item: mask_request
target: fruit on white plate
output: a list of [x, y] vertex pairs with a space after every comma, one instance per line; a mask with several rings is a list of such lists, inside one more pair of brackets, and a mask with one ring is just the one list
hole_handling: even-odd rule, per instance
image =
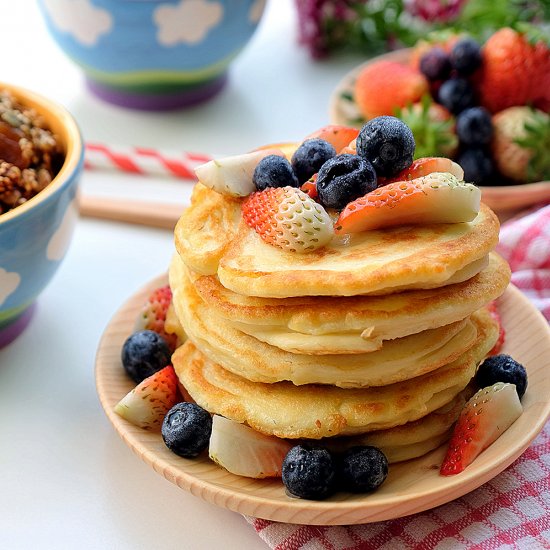
[[275, 148], [266, 148], [244, 154], [226, 157], [212, 160], [195, 168], [195, 173], [200, 182], [206, 186], [222, 194], [235, 197], [244, 197], [257, 190], [256, 189], [252, 179], [255, 168], [260, 160], [269, 155], [285, 156], [282, 150]]
[[262, 434], [245, 425], [219, 415], [213, 415], [212, 432], [209, 445], [209, 455], [212, 460], [233, 474], [246, 477], [257, 478], [280, 477], [283, 460], [292, 445], [285, 440]]

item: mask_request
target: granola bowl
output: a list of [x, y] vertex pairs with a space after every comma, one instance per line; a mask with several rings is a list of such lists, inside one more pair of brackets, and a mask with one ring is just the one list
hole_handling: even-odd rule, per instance
[[74, 119], [65, 109], [39, 94], [10, 84], [0, 83], [0, 174], [0, 348], [5, 346], [19, 335], [27, 325], [31, 317], [37, 297], [47, 285], [62, 262], [70, 242], [78, 215], [77, 188], [83, 165], [84, 149], [79, 129]]
[[132, 1], [110, 0], [40, 0], [39, 4], [50, 34], [61, 48], [84, 72], [89, 90], [96, 96], [110, 103], [129, 108], [148, 110], [166, 110], [185, 107], [209, 99], [222, 90], [226, 82], [229, 65], [254, 34], [265, 7], [265, 0], [148, 0]]

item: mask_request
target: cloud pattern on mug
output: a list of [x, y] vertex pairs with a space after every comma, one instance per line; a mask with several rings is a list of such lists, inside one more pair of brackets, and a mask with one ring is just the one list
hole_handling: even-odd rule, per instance
[[[180, 0], [178, 4], [168, 3], [160, 4], [152, 13], [153, 23], [157, 29], [157, 40], [160, 45], [168, 47], [180, 44], [192, 45], [201, 43], [205, 39], [209, 32], [223, 21], [224, 13], [224, 7], [220, 2], [209, 0]], [[91, 0], [43, 0], [43, 4], [50, 17], [53, 24], [61, 31], [69, 34], [83, 46], [92, 47], [96, 45], [102, 36], [112, 33], [116, 26], [114, 16], [106, 9], [95, 6]], [[256, 25], [260, 19], [265, 7], [266, 0], [257, 0], [251, 5], [248, 15], [250, 22]]]

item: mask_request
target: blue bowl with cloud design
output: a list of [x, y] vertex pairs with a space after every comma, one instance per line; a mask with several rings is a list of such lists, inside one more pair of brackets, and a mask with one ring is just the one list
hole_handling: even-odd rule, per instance
[[34, 92], [8, 84], [0, 83], [0, 89], [9, 90], [21, 104], [33, 108], [43, 116], [49, 128], [56, 136], [64, 152], [64, 161], [61, 168], [48, 186], [23, 204], [0, 215], [0, 347], [5, 346], [23, 331], [30, 319], [36, 299], [49, 282], [63, 260], [71, 239], [78, 215], [77, 195], [78, 183], [83, 169], [84, 149], [80, 131], [74, 119], [64, 108]]
[[39, 0], [48, 29], [63, 51], [83, 69], [90, 89], [94, 94], [111, 103], [131, 108], [157, 110], [180, 108], [203, 101], [213, 96], [222, 89], [226, 81], [229, 64], [252, 37], [264, 10], [266, 0]]

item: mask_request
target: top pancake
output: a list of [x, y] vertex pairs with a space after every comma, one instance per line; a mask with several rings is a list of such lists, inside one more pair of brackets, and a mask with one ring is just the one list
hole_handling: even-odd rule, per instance
[[395, 227], [336, 237], [327, 246], [315, 251], [303, 254], [288, 252], [263, 242], [260, 237], [241, 220], [240, 200], [221, 195], [198, 183], [194, 190], [190, 206], [183, 214], [176, 227], [175, 234], [176, 248], [182, 259], [191, 270], [204, 275], [217, 275], [222, 285], [236, 293], [248, 296], [283, 298], [294, 296], [353, 296], [363, 294], [387, 294], [406, 289], [439, 287], [469, 279], [482, 269], [484, 259], [498, 242], [499, 223], [493, 212], [483, 204], [478, 216], [470, 223], [420, 225]]

